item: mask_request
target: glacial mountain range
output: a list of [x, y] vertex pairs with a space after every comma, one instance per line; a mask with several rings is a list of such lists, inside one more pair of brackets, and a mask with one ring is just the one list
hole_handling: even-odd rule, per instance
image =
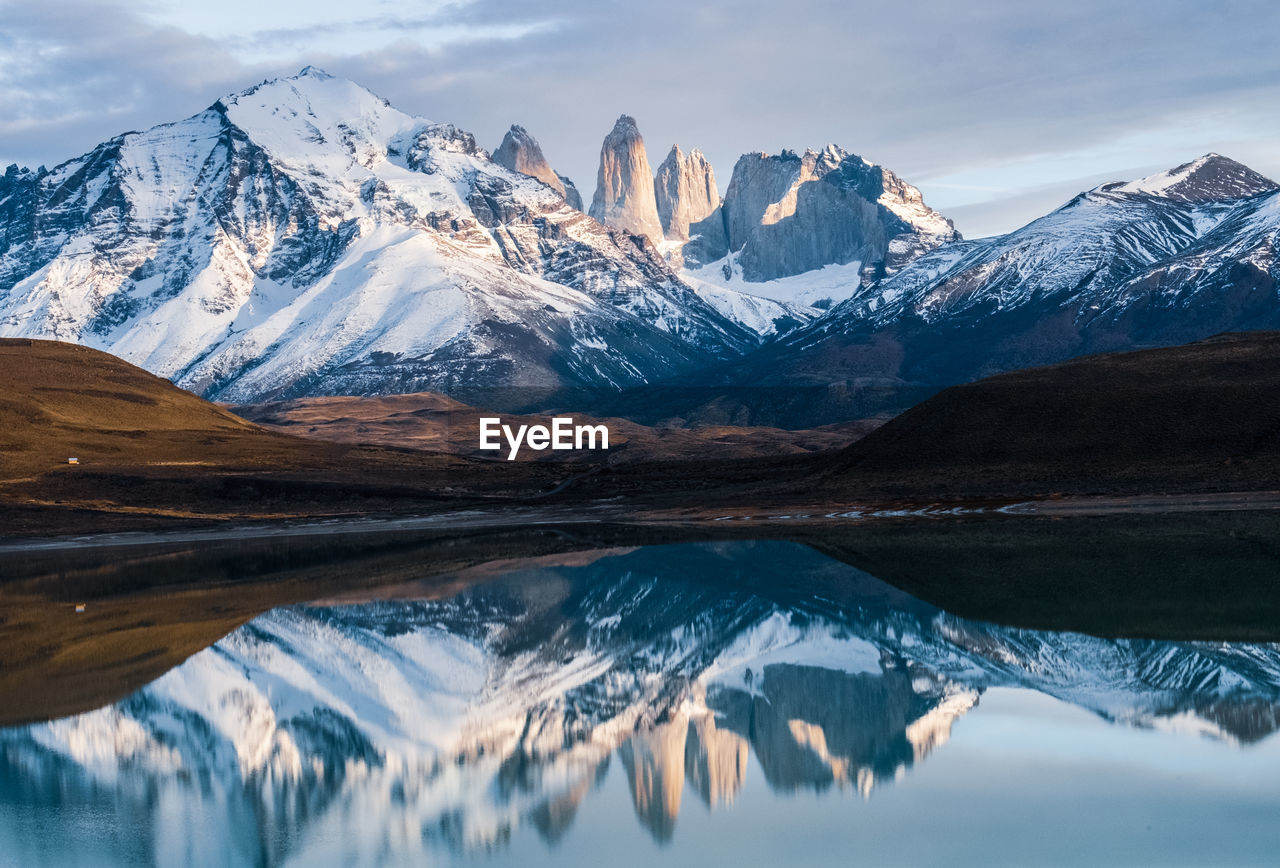
[[1274, 279], [1280, 211], [1280, 185], [1227, 158], [1212, 153], [1184, 166], [1127, 184], [1106, 184], [1081, 194], [1057, 210], [1004, 237], [952, 244], [916, 259], [892, 278], [869, 286], [838, 306], [824, 322], [789, 338], [792, 343], [810, 342], [817, 334], [883, 332], [887, 327], [972, 328], [1014, 316], [1027, 324], [1020, 330], [1007, 321], [999, 326], [1005, 337], [977, 375], [1083, 353], [1130, 348], [1152, 337], [1166, 344], [1194, 340], [1206, 326], [1219, 331], [1265, 327], [1277, 321]]
[[463, 130], [403, 114], [363, 88], [309, 68], [294, 78], [272, 81], [222, 100], [188, 120], [118, 137], [50, 171], [7, 170], [0, 188], [0, 334], [83, 342], [111, 352], [207, 397], [240, 400], [304, 394], [391, 393], [433, 389], [460, 394], [477, 385], [549, 390], [570, 385], [615, 388], [659, 378], [737, 355], [759, 343], [757, 334], [723, 316], [685, 286], [646, 239], [608, 229], [569, 205], [558, 190], [496, 162]]
[[573, 182], [556, 171], [528, 130], [515, 124], [491, 155], [462, 129], [402, 113], [352, 82], [310, 69], [224, 98], [192, 118], [114, 139], [51, 170], [8, 167], [0, 181], [0, 336], [59, 339], [104, 349], [209, 398], [245, 403], [314, 395], [438, 392], [510, 409], [555, 405], [556, 395], [598, 395], [624, 416], [634, 395], [638, 416], [802, 426], [897, 410], [949, 384], [1093, 352], [1183, 343], [1224, 331], [1280, 327], [1277, 287], [1280, 186], [1217, 153], [1136, 182], [1103, 184], [1009, 235], [967, 242], [897, 174], [838, 147], [741, 156], [722, 196], [706, 157], [674, 146], [654, 171], [636, 120], [623, 115], [605, 139], [589, 215]]
[[[647, 395], [648, 413], [700, 417], [709, 398], [718, 405], [712, 415], [732, 412], [737, 423], [803, 426], [854, 416], [900, 411], [944, 387], [1011, 370], [1050, 364], [1083, 355], [1190, 343], [1227, 331], [1270, 330], [1280, 326], [1280, 185], [1221, 155], [1209, 154], [1180, 167], [1129, 183], [1105, 184], [1083, 193], [1051, 213], [1005, 236], [942, 244], [882, 279], [866, 281], [825, 315], [730, 363], [668, 385], [666, 401]], [[721, 394], [735, 389], [727, 411]]]
[[[661, 842], [673, 836], [686, 784], [712, 809], [732, 802], [744, 783], [753, 753], [769, 788], [784, 792], [846, 789], [868, 797], [881, 786], [911, 786], [909, 770], [940, 749], [993, 686], [1043, 692], [1122, 726], [1169, 730], [1244, 746], [1269, 738], [1280, 725], [1280, 651], [1274, 646], [1118, 640], [999, 627], [959, 619], [907, 597], [867, 575], [790, 543], [741, 543], [648, 548], [572, 565], [529, 568], [446, 600], [398, 600], [281, 609], [262, 616], [124, 701], [95, 712], [0, 733], [0, 805], [53, 803], [131, 814], [151, 799], [162, 799], [175, 823], [153, 829], [151, 860], [170, 861], [192, 836], [217, 835], [245, 861], [310, 861], [294, 846], [330, 836], [289, 833], [296, 826], [345, 825], [342, 846], [367, 862], [382, 848], [472, 851], [498, 845], [526, 823], [552, 842], [564, 834], [613, 761], [622, 765], [638, 820]], [[808, 577], [830, 577], [838, 598], [787, 590], [799, 565]]]

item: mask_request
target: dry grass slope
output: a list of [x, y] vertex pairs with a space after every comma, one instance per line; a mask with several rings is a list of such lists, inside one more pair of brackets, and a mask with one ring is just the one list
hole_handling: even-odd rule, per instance
[[46, 341], [0, 339], [0, 464], [6, 477], [45, 472], [76, 456], [83, 468], [122, 464], [159, 466], [227, 464], [265, 465], [283, 455], [296, 453], [301, 445], [297, 440], [263, 429], [111, 355], [77, 345]]

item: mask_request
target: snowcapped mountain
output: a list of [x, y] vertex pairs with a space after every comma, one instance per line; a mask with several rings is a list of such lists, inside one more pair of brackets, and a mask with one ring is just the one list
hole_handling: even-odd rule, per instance
[[725, 317], [680, 281], [651, 244], [638, 237], [606, 229], [567, 204], [558, 189], [498, 164], [464, 130], [404, 114], [350, 81], [309, 68], [293, 78], [270, 81], [220, 101], [187, 120], [121, 136], [50, 171], [7, 170], [0, 182], [0, 335], [77, 341], [106, 350], [208, 397], [243, 401], [311, 394], [359, 394], [438, 390], [460, 394], [487, 388], [551, 390], [568, 386], [612, 388], [649, 381], [734, 356], [758, 343], [758, 335]]
[[[124, 701], [94, 713], [0, 732], [0, 801], [93, 800], [113, 792], [118, 806], [159, 797], [181, 821], [155, 832], [157, 854], [208, 830], [273, 863], [308, 857], [290, 848], [340, 835], [354, 861], [373, 861], [380, 848], [477, 850], [502, 842], [519, 826], [532, 823], [550, 841], [562, 834], [615, 757], [625, 772], [638, 819], [659, 841], [671, 837], [686, 780], [709, 807], [731, 802], [744, 784], [748, 757], [754, 752], [770, 788], [785, 791], [842, 788], [869, 795], [946, 745], [954, 726], [992, 686], [1019, 687], [1045, 693], [1123, 725], [1187, 732], [1239, 744], [1258, 742], [1280, 729], [1280, 646], [1116, 640], [1006, 628], [961, 620], [913, 600], [864, 574], [791, 543], [748, 543], [659, 547], [606, 556], [584, 566], [529, 568], [444, 601], [405, 600], [276, 610], [256, 620]], [[837, 599], [786, 590], [800, 564], [810, 578], [829, 577]], [[229, 833], [248, 816], [257, 836]], [[21, 793], [6, 791], [4, 781], [23, 781]]]
[[[1103, 184], [1009, 235], [968, 242], [909, 185], [890, 171], [838, 148], [740, 157], [722, 201], [705, 158], [673, 149], [654, 180], [635, 121], [623, 115], [604, 143], [592, 219], [564, 199], [576, 194], [524, 128], [512, 127], [493, 159], [462, 129], [404, 114], [350, 81], [309, 68], [293, 78], [265, 82], [180, 122], [120, 136], [47, 172], [9, 167], [0, 179], [0, 336], [59, 339], [106, 350], [207, 397], [244, 403], [312, 395], [438, 392], [502, 409], [531, 408], [551, 394], [592, 395], [614, 415], [636, 415], [629, 390], [660, 382], [672, 397], [647, 395], [642, 403], [653, 418], [704, 418], [706, 405], [740, 422], [796, 427], [901, 409], [946, 385], [1093, 352], [1177, 344], [1228, 330], [1280, 327], [1277, 287], [1280, 187], [1217, 153], [1136, 182]], [[726, 387], [743, 393], [728, 404], [718, 398]]]
[[[1235, 239], [1261, 208], [1266, 222], [1266, 194], [1277, 192], [1277, 184], [1220, 155], [1209, 155], [1170, 171], [1125, 184], [1106, 184], [1084, 193], [1057, 210], [1006, 236], [943, 248], [908, 265], [902, 272], [845, 302], [831, 322], [863, 319], [880, 325], [912, 316], [934, 323], [1049, 303], [1076, 309], [1083, 322], [1099, 315], [1113, 317], [1137, 300], [1126, 288], [1174, 260], [1196, 253], [1207, 239], [1210, 247], [1222, 246], [1221, 234]], [[1161, 295], [1169, 296], [1179, 290], [1167, 285]], [[1226, 233], [1213, 234], [1225, 221]]]
[[[688, 380], [706, 388], [754, 384], [758, 392], [744, 400], [759, 424], [813, 425], [861, 414], [902, 410], [943, 387], [1010, 370], [1058, 362], [1080, 355], [1187, 343], [1227, 331], [1280, 328], [1280, 185], [1217, 153], [1135, 182], [1105, 184], [1082, 193], [1055, 211], [1007, 235], [973, 241], [958, 240], [937, 247], [882, 278], [855, 287], [825, 315], [721, 369]], [[664, 413], [686, 415], [689, 409], [670, 407]]]
[[1151, 176], [1131, 182], [1106, 184], [1099, 188], [1106, 192], [1147, 194], [1193, 203], [1208, 203], [1226, 200], [1244, 198], [1276, 189], [1275, 183], [1244, 165], [1216, 153], [1209, 153], [1197, 159]]

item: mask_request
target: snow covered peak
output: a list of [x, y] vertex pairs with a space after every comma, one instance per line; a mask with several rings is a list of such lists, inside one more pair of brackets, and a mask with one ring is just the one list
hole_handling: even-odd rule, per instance
[[819, 151], [808, 150], [806, 156], [812, 154], [818, 162], [833, 167], [840, 165], [844, 160], [851, 157], [860, 161], [867, 166], [873, 165], [864, 159], [848, 152], [834, 143], [829, 143]]
[[1238, 162], [1216, 153], [1209, 153], [1197, 159], [1165, 171], [1126, 183], [1103, 184], [1099, 189], [1104, 192], [1154, 195], [1190, 202], [1205, 202], [1241, 198], [1280, 189], [1276, 183]]
[[[80, 341], [111, 352], [196, 392], [244, 401], [306, 390], [364, 394], [427, 390], [555, 389], [572, 382], [618, 388], [737, 354], [756, 343], [756, 335], [720, 314], [678, 279], [652, 248], [602, 228], [566, 202], [571, 186], [548, 171], [544, 184], [493, 161], [466, 130], [400, 112], [368, 89], [312, 67], [229, 96], [191, 118], [111, 140], [46, 175], [29, 178], [15, 169], [0, 178], [0, 335]], [[653, 213], [653, 178], [646, 162], [639, 173]], [[547, 348], [564, 359], [546, 366]]]
[[322, 80], [332, 79], [334, 76], [312, 65], [306, 65], [298, 74], [297, 78], [309, 76]]
[[307, 67], [296, 76], [266, 81], [250, 89], [224, 98], [219, 103], [229, 120], [275, 156], [285, 158], [298, 157], [311, 164], [322, 154], [347, 156], [371, 147], [376, 148], [429, 123], [426, 119], [411, 116], [395, 109], [384, 99], [352, 81], [330, 75], [313, 67]]
[[257, 85], [223, 98], [220, 102], [227, 106], [237, 105], [271, 103], [283, 113], [301, 108], [303, 103], [314, 100], [332, 109], [342, 108], [359, 110], [374, 104], [387, 108], [389, 103], [368, 89], [350, 80], [333, 75], [313, 66], [307, 66], [294, 76], [266, 80]]

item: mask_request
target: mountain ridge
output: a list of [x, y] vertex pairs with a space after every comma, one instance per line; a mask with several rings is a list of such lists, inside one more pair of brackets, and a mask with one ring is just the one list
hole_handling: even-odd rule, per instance
[[[1101, 184], [1007, 235], [968, 242], [895, 173], [838, 147], [741, 156], [723, 198], [705, 159], [674, 147], [654, 177], [635, 120], [624, 114], [604, 142], [592, 219], [573, 206], [574, 187], [554, 171], [527, 129], [513, 125], [493, 156], [459, 127], [405, 114], [358, 85], [309, 66], [292, 78], [271, 80], [223, 98], [191, 118], [116, 137], [48, 171], [9, 167], [0, 178], [0, 336], [76, 341], [111, 352], [209, 398], [245, 403], [313, 396], [443, 392], [461, 400], [514, 411], [552, 408], [571, 395], [605, 396], [609, 414], [685, 420], [707, 418], [698, 405], [719, 401], [719, 421], [803, 428], [900, 410], [942, 387], [1000, 372], [1091, 353], [1184, 343], [1222, 331], [1280, 328], [1277, 292], [1280, 186], [1216, 152], [1139, 180]], [[758, 395], [721, 401], [725, 388]], [[649, 390], [634, 410], [622, 404]]]
[[864, 284], [822, 316], [737, 359], [697, 375], [674, 378], [663, 384], [674, 396], [665, 402], [653, 387], [636, 389], [648, 413], [702, 418], [703, 408], [717, 402], [751, 423], [806, 427], [840, 418], [901, 411], [945, 387], [999, 373], [1096, 353], [1178, 345], [1230, 331], [1280, 329], [1280, 185], [1217, 154], [1131, 184], [1161, 189], [1179, 187], [1173, 197], [1112, 182], [1081, 193], [1061, 207], [1011, 233], [987, 239], [955, 241], [926, 252], [892, 274]]
[[465, 130], [406, 115], [362, 87], [311, 68], [294, 78], [273, 80], [228, 97], [189, 119], [118, 137], [46, 173], [6, 172], [0, 208], [8, 216], [0, 252], [0, 335], [84, 341], [122, 356], [209, 397], [244, 399], [317, 392], [411, 391], [427, 387], [458, 392], [495, 385], [536, 390], [642, 381], [737, 354], [758, 341], [756, 334], [729, 320], [685, 286], [651, 246], [589, 220], [552, 189], [494, 163]]

